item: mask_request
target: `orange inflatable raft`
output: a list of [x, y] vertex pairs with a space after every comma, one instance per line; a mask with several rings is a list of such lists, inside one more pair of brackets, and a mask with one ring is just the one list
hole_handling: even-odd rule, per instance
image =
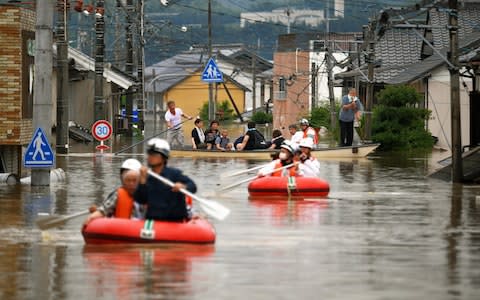
[[139, 220], [115, 218], [99, 218], [91, 221], [83, 228], [82, 233], [86, 244], [128, 243], [214, 243], [216, 235], [213, 225], [203, 218], [197, 218], [184, 222], [170, 222], [146, 220]]
[[248, 190], [251, 197], [266, 196], [288, 196], [288, 195], [296, 197], [324, 197], [328, 195], [329, 191], [329, 183], [317, 177], [274, 177], [271, 176], [267, 177], [263, 177], [253, 180], [248, 186]]

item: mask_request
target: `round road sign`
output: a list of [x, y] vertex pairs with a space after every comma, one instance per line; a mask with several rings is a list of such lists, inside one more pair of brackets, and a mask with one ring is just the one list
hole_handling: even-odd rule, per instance
[[108, 121], [104, 120], [98, 120], [93, 124], [92, 129], [92, 134], [97, 141], [102, 141], [106, 140], [111, 137], [112, 131], [112, 127], [110, 123]]

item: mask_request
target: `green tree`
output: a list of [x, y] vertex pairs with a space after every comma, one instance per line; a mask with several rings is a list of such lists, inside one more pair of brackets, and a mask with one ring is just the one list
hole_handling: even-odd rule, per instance
[[273, 118], [272, 114], [268, 114], [263, 111], [256, 111], [252, 116], [251, 120], [255, 122], [257, 124], [262, 124], [271, 123], [273, 122]]
[[430, 115], [430, 110], [416, 107], [422, 97], [414, 88], [409, 86], [400, 85], [398, 86], [388, 86], [377, 94], [378, 104], [373, 110], [372, 131], [372, 137], [373, 141], [381, 143], [381, 149], [388, 150], [411, 149], [432, 147], [433, 141], [431, 135], [425, 128], [425, 123], [428, 119]]
[[[225, 100], [217, 104], [217, 113], [218, 121], [223, 121], [235, 119], [234, 110], [231, 108], [229, 100]], [[203, 120], [207, 120], [209, 119], [208, 108], [208, 102], [205, 102], [202, 106], [200, 110], [200, 118]]]

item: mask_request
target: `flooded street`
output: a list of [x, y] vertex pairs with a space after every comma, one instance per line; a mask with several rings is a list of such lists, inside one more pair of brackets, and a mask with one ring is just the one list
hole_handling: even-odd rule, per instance
[[[429, 169], [429, 157], [390, 155], [376, 155], [369, 159], [354, 161], [322, 161], [322, 177], [330, 183], [331, 191], [328, 199], [316, 199], [309, 201], [275, 201], [248, 199], [246, 183], [218, 196], [214, 191], [231, 182], [219, 178], [224, 172], [249, 168], [260, 162], [237, 160], [172, 159], [169, 164], [182, 169], [196, 181], [201, 196], [219, 201], [231, 209], [232, 213], [224, 222], [214, 221], [218, 238], [214, 245], [145, 245], [86, 246], [80, 233], [82, 218], [72, 220], [62, 227], [42, 233], [33, 223], [38, 212], [45, 212], [66, 215], [81, 211], [102, 200], [119, 182], [119, 165], [127, 156], [73, 156], [57, 158], [57, 166], [67, 172], [67, 182], [54, 184], [48, 189], [34, 189], [28, 185], [16, 186], [0, 185], [0, 278], [0, 299], [291, 299], [480, 299], [480, 212], [480, 186], [458, 186], [425, 177]], [[240, 180], [253, 174], [247, 174], [234, 180]]]

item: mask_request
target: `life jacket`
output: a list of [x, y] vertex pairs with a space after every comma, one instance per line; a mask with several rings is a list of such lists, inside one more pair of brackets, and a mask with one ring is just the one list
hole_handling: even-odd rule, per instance
[[[297, 175], [296, 168], [297, 167], [293, 166], [289, 168], [288, 169], [288, 176], [295, 176]], [[283, 170], [279, 170], [272, 173], [271, 176], [276, 177], [282, 177], [285, 170], [286, 169], [281, 169]], [[274, 169], [278, 169], [283, 167], [283, 166], [280, 159], [278, 159], [275, 165]]]
[[114, 216], [116, 217], [114, 218], [123, 218], [130, 219], [132, 214], [133, 207], [133, 203], [134, 201], [133, 196], [130, 195], [125, 188], [121, 187], [117, 189], [117, 203]]
[[311, 127], [307, 127], [303, 132], [303, 138], [307, 138], [308, 137], [308, 133], [310, 130], [313, 131], [314, 135], [313, 141], [315, 145], [318, 144], [318, 134], [316, 130]]

